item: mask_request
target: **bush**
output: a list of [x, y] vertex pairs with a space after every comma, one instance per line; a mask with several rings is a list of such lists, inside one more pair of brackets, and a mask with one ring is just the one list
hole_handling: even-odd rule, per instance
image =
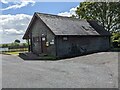
[[13, 42], [16, 43], [20, 43], [20, 40], [17, 39]]
[[120, 32], [115, 32], [117, 33], [112, 33], [112, 38], [111, 36], [112, 42], [112, 44], [114, 48], [116, 48], [120, 47]]
[[118, 48], [119, 46], [118, 47], [118, 42], [116, 41], [114, 42], [112, 42], [112, 44], [114, 48]]
[[2, 44], [2, 48], [4, 48], [8, 47], [8, 44]]

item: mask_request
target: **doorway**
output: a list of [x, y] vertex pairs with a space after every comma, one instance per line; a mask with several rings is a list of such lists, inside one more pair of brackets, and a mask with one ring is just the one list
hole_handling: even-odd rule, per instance
[[47, 50], [46, 45], [46, 41], [47, 41], [45, 36], [44, 36], [42, 37], [41, 38], [41, 52], [46, 54]]

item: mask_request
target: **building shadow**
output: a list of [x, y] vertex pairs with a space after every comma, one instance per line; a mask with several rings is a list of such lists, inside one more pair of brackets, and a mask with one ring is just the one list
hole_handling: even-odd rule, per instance
[[46, 56], [48, 55], [43, 56], [39, 56], [29, 53], [30, 54], [26, 53], [28, 54], [24, 53], [19, 53], [19, 55], [17, 55], [25, 61], [56, 61], [60, 60], [71, 59], [72, 58], [85, 56], [90, 55], [97, 53], [106, 52], [120, 52], [120, 49], [116, 49], [112, 48], [109, 50], [103, 51], [99, 51], [84, 53], [76, 55], [66, 56], [60, 57]]

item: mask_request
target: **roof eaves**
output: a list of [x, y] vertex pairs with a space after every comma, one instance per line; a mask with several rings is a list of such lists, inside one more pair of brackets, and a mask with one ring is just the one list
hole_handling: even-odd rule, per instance
[[30, 31], [30, 28], [35, 18], [36, 14], [35, 12], [31, 20], [25, 33], [23, 37], [23, 39], [28, 39], [30, 37], [28, 35]]

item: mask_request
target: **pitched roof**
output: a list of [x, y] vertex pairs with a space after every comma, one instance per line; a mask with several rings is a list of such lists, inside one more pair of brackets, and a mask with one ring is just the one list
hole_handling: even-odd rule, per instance
[[[96, 23], [98, 22], [93, 21], [89, 21], [76, 19], [68, 17], [64, 17], [55, 15], [48, 14], [38, 13], [33, 14], [38, 16], [36, 17], [39, 17], [50, 29], [55, 35], [110, 35], [110, 33], [105, 30], [103, 30], [105, 29]], [[23, 38], [26, 39], [29, 32], [30, 32], [29, 29], [30, 31], [29, 26]], [[31, 21], [31, 23], [35, 23], [33, 22]]]

